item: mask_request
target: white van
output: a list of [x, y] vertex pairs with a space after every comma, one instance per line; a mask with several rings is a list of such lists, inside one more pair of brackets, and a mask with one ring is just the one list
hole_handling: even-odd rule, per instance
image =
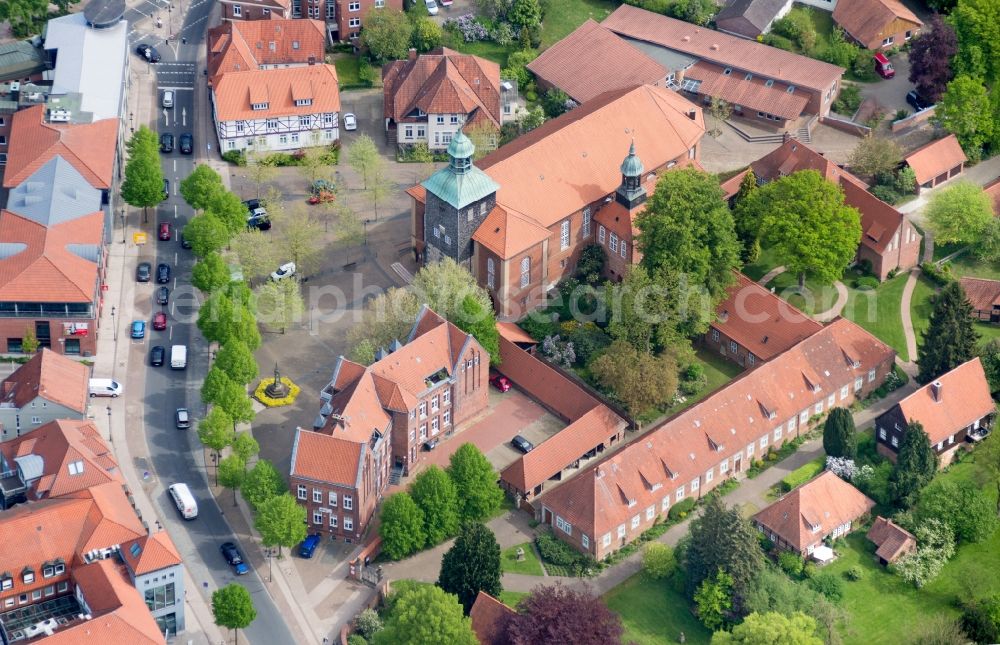
[[162, 103], [162, 107], [167, 108], [174, 108], [174, 92], [171, 90], [165, 90], [163, 94]]
[[171, 369], [185, 369], [187, 361], [187, 349], [186, 345], [173, 345], [171, 351]]
[[198, 507], [196, 502], [187, 485], [183, 483], [174, 483], [168, 487], [168, 491], [175, 505], [184, 519], [195, 519], [198, 514]]
[[107, 396], [115, 398], [123, 393], [123, 386], [119, 383], [111, 379], [101, 378], [91, 378], [89, 381], [89, 393], [90, 397]]

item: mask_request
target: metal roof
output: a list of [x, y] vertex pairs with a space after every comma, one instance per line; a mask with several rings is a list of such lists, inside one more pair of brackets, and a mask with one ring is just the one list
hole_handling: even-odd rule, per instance
[[62, 157], [57, 155], [48, 161], [24, 181], [10, 191], [6, 209], [48, 228], [101, 210], [101, 191], [93, 187], [72, 164]]
[[484, 172], [470, 163], [476, 147], [460, 129], [449, 144], [448, 153], [451, 158], [449, 165], [439, 170], [422, 183], [426, 190], [459, 210], [498, 191], [500, 186]]
[[42, 71], [46, 68], [45, 58], [41, 49], [26, 41], [18, 41], [9, 43], [0, 44], [0, 78], [6, 78], [20, 80], [31, 74]]

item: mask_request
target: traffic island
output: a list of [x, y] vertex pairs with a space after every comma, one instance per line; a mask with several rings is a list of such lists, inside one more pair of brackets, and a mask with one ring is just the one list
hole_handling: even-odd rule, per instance
[[268, 408], [291, 405], [302, 390], [287, 377], [279, 377], [277, 378], [269, 378], [263, 379], [257, 387], [254, 393], [254, 398]]

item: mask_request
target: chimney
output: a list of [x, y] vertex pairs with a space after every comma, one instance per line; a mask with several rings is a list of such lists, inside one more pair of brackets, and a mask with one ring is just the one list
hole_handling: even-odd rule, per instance
[[695, 109], [691, 109], [687, 112], [687, 116], [692, 120], [696, 120], [696, 117], [697, 113]]
[[410, 48], [408, 52], [408, 60], [412, 61], [416, 59], [417, 54], [417, 50], [414, 48]]
[[317, 61], [315, 56], [309, 56], [308, 59], [308, 65], [311, 66], [315, 65]]
[[935, 402], [941, 402], [942, 383], [940, 381], [936, 381], [931, 384], [930, 389], [932, 397]]

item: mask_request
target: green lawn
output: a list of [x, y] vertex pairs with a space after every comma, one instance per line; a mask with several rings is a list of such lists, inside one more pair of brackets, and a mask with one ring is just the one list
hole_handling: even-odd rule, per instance
[[935, 262], [940, 260], [965, 247], [966, 245], [960, 243], [942, 244], [935, 242], [932, 257]]
[[675, 589], [670, 581], [650, 580], [640, 573], [633, 576], [604, 596], [607, 606], [621, 616], [625, 630], [622, 641], [642, 645], [660, 645], [677, 642], [680, 632], [684, 632], [687, 644], [708, 644], [711, 635], [691, 612], [687, 601], [680, 592]]
[[545, 13], [543, 21], [541, 37], [541, 48], [545, 49], [566, 36], [590, 18], [597, 22], [601, 22], [606, 17], [615, 9], [616, 4], [608, 0], [549, 0], [545, 5]]
[[762, 250], [756, 262], [746, 264], [741, 271], [755, 281], [759, 281], [766, 273], [779, 264], [772, 250], [768, 248]]
[[1000, 266], [990, 263], [980, 261], [973, 253], [967, 251], [955, 259], [950, 262], [952, 273], [955, 277], [966, 277], [966, 276], [998, 280], [1000, 280]]
[[360, 84], [359, 69], [359, 57], [352, 55], [338, 57], [333, 61], [336, 69], [339, 85], [343, 86]]
[[512, 45], [505, 47], [491, 41], [466, 42], [460, 37], [453, 40], [448, 46], [463, 53], [478, 56], [496, 62], [502, 67], [506, 66], [508, 55], [516, 50], [516, 42]]
[[926, 330], [929, 323], [929, 319], [932, 309], [930, 299], [936, 292], [936, 286], [925, 277], [921, 276], [918, 280], [915, 286], [911, 299], [911, 321], [913, 325], [916, 338], [918, 345], [921, 343], [923, 334]]
[[[775, 289], [776, 293], [794, 306], [809, 314], [827, 310], [836, 302], [837, 296], [836, 289], [831, 285], [824, 285], [813, 279], [807, 278], [805, 286], [807, 291], [803, 294], [798, 293], [798, 276], [786, 271], [776, 277], [764, 286]], [[757, 282], [772, 269], [780, 264], [771, 249], [763, 249], [757, 261], [746, 265], [742, 269], [743, 273]]]
[[521, 599], [530, 594], [526, 592], [508, 591], [501, 591], [499, 600], [511, 608], [515, 608]]
[[829, 46], [830, 37], [835, 27], [831, 12], [796, 3], [788, 14], [801, 13], [807, 15], [815, 28], [817, 37], [814, 51], [821, 51]]
[[849, 298], [842, 315], [858, 324], [895, 349], [902, 360], [906, 361], [910, 360], [906, 347], [900, 312], [900, 302], [908, 274], [902, 274], [881, 284], [876, 290], [868, 291], [849, 290]]
[[[502, 551], [501, 556], [501, 567], [504, 572], [516, 573], [521, 574], [539, 576], [543, 576], [543, 570], [531, 542], [525, 542], [525, 543], [511, 547]], [[524, 551], [524, 561], [518, 561], [517, 556], [517, 549], [521, 547]]]

